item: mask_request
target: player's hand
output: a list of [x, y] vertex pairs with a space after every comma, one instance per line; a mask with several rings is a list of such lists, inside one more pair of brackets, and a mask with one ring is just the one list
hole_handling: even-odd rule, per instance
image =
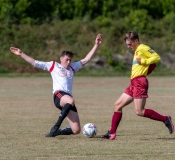
[[141, 58], [136, 58], [137, 63], [140, 64], [141, 64]]
[[96, 44], [99, 45], [102, 43], [102, 34], [98, 34], [95, 41]]
[[16, 55], [21, 56], [21, 55], [23, 52], [19, 49], [14, 47], [10, 47], [10, 51]]

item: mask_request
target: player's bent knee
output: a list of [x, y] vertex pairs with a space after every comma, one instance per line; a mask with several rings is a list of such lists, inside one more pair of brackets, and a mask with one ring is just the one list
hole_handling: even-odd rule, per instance
[[117, 111], [115, 112], [120, 111], [123, 109], [120, 107], [120, 103], [119, 102], [115, 102], [114, 105], [114, 111]]
[[135, 114], [139, 116], [143, 116], [143, 115], [142, 111], [136, 110], [135, 109]]
[[72, 99], [71, 99], [67, 102], [73, 106], [75, 103], [76, 102]]
[[73, 133], [75, 134], [79, 134], [81, 131], [81, 129], [79, 128], [75, 129], [72, 129]]
[[71, 104], [73, 106], [75, 104], [75, 100], [71, 97], [67, 96], [68, 97], [64, 97], [64, 104], [65, 102]]

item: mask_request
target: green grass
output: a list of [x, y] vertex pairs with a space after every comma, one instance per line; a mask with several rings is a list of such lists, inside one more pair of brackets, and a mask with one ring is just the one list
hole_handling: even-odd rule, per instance
[[[84, 124], [91, 122], [97, 125], [98, 130], [97, 137], [93, 138], [85, 138], [81, 132], [79, 135], [64, 136], [60, 136], [52, 138], [45, 138], [45, 134], [49, 132], [50, 128], [55, 122], [60, 112], [54, 107], [52, 95], [52, 79], [49, 77], [0, 77], [1, 86], [0, 93], [0, 159], [13, 159], [18, 160], [22, 159], [29, 160], [68, 160], [72, 159], [79, 160], [107, 160], [122, 160], [120, 159], [129, 160], [170, 160], [175, 159], [175, 134], [170, 135], [167, 129], [162, 122], [153, 121], [149, 119], [136, 116], [133, 109], [133, 103], [124, 108], [123, 113], [123, 117], [117, 132], [117, 139], [112, 141], [99, 138], [100, 135], [106, 133], [110, 127], [111, 117], [113, 113], [113, 104], [123, 91], [129, 84], [129, 79], [126, 77], [75, 77], [73, 89], [74, 96], [80, 117], [82, 128]], [[174, 110], [175, 98], [175, 77], [149, 77], [150, 83], [149, 96], [146, 107], [151, 108], [162, 114], [170, 114], [174, 120], [175, 114]], [[63, 127], [68, 125], [66, 119], [61, 126]]]

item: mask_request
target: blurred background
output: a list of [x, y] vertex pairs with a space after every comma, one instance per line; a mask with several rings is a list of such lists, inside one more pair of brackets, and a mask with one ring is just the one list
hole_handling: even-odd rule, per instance
[[59, 62], [59, 56], [63, 50], [70, 50], [75, 54], [74, 61], [79, 60], [85, 56], [90, 51], [94, 44], [96, 36], [100, 32], [103, 36], [103, 41], [92, 61], [77, 74], [80, 75], [87, 75], [96, 76], [101, 75], [105, 76], [125, 75], [129, 76], [132, 60], [132, 52], [127, 49], [123, 39], [126, 32], [133, 30], [137, 31], [140, 36], [140, 42], [148, 45], [160, 55], [162, 59], [155, 71], [153, 75], [175, 75], [175, 4], [175, 0], [145, 0], [147, 1], [139, 0], [0, 0], [0, 76], [16, 74], [25, 75], [25, 74], [34, 75], [45, 74], [45, 72], [34, 68], [20, 58], [12, 54], [8, 49], [12, 46], [20, 48], [23, 52], [38, 60], [45, 61], [49, 61], [54, 60]]

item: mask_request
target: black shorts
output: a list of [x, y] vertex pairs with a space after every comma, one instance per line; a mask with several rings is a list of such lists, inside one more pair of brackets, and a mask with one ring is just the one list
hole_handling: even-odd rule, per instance
[[[54, 100], [54, 103], [57, 108], [61, 110], [62, 110], [63, 107], [60, 106], [60, 99], [63, 97], [61, 96], [68, 95], [72, 97], [71, 95], [65, 92], [61, 91], [56, 91], [53, 96]], [[75, 105], [71, 107], [71, 110], [75, 112], [77, 112], [77, 109]]]

